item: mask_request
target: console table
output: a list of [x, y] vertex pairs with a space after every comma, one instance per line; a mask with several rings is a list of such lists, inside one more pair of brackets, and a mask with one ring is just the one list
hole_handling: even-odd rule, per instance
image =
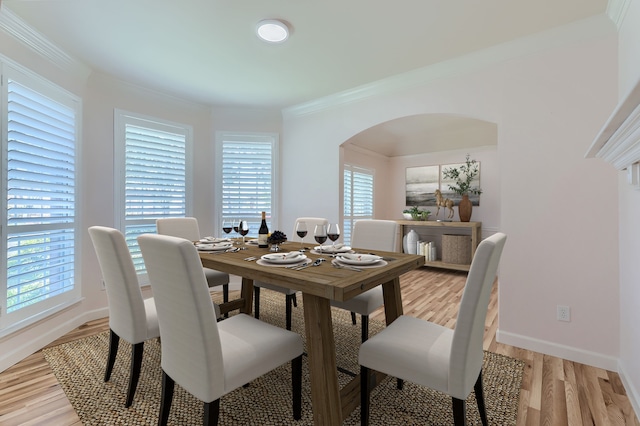
[[[398, 240], [402, 246], [403, 237], [406, 234], [405, 227], [426, 227], [435, 228], [445, 231], [442, 233], [453, 234], [461, 234], [466, 235], [470, 230], [471, 240], [471, 258], [472, 260], [476, 249], [481, 239], [481, 222], [448, 222], [428, 221], [396, 220], [399, 225], [399, 236]], [[463, 264], [447, 263], [440, 261], [426, 261], [424, 266], [464, 271], [469, 271], [471, 264]], [[439, 258], [442, 258], [440, 254]]]

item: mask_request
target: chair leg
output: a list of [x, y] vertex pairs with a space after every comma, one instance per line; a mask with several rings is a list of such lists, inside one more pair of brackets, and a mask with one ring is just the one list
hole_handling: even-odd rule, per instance
[[107, 364], [104, 379], [105, 382], [109, 380], [111, 375], [116, 358], [117, 353], [119, 344], [120, 337], [112, 330], [110, 330], [109, 348]]
[[403, 388], [404, 380], [399, 378], [397, 380], [397, 388], [398, 390], [402, 390]]
[[292, 298], [293, 300], [293, 306], [296, 307], [297, 307], [297, 297], [296, 293], [294, 293]]
[[125, 407], [130, 407], [133, 401], [139, 378], [141, 369], [143, 354], [144, 346], [144, 342], [139, 342], [141, 343], [134, 344], [132, 348], [132, 354], [130, 371], [129, 386], [126, 400]]
[[292, 392], [293, 398], [292, 402], [293, 410], [293, 416], [295, 420], [300, 420], [302, 415], [302, 397], [301, 399], [302, 391], [302, 354], [291, 361], [292, 379]]
[[361, 407], [361, 426], [368, 426], [369, 420], [369, 412], [370, 390], [370, 372], [367, 367], [361, 366], [360, 369], [360, 385]]
[[162, 376], [162, 382], [161, 403], [159, 416], [158, 421], [158, 426], [167, 426], [173, 395], [175, 382], [166, 374], [163, 369]]
[[254, 286], [254, 317], [259, 320], [259, 313], [260, 315], [259, 309], [260, 291], [260, 287]]
[[452, 397], [453, 406], [454, 426], [466, 426], [466, 401], [461, 399], [453, 398]]
[[351, 317], [353, 326], [354, 325], [356, 325], [356, 314], [353, 312], [351, 312]]
[[483, 426], [488, 426], [488, 422], [483, 390], [482, 379], [482, 370], [481, 370], [474, 386], [475, 393], [479, 412]]
[[363, 344], [367, 339], [368, 341], [369, 327], [369, 317], [366, 315], [361, 315], [361, 324], [362, 322], [361, 331], [361, 340]]
[[[225, 303], [229, 301], [229, 284], [224, 284], [223, 287], [223, 302], [225, 302]], [[225, 318], [228, 318], [230, 314], [226, 313], [224, 315]]]
[[219, 415], [220, 399], [216, 399], [216, 400], [208, 403], [204, 403], [203, 424], [205, 426], [217, 426], [218, 424]]
[[286, 295], [286, 328], [287, 330], [291, 330], [292, 322], [292, 313], [293, 295]]

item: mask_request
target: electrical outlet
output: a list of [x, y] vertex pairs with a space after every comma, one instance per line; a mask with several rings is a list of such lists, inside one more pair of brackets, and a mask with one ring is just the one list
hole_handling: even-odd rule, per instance
[[570, 308], [569, 306], [557, 305], [557, 320], [569, 322], [571, 317], [570, 312]]

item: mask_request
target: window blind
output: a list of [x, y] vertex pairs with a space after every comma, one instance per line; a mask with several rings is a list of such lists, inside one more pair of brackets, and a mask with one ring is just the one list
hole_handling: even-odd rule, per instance
[[6, 153], [7, 195], [6, 218], [7, 312], [12, 313], [74, 289], [75, 267], [76, 158], [76, 113], [74, 108], [59, 103], [12, 79], [7, 80], [7, 149]]
[[222, 219], [240, 219], [249, 221], [250, 231], [249, 235], [256, 236], [261, 219], [261, 212], [265, 210], [269, 229], [273, 231], [270, 219], [272, 214], [274, 142], [222, 140]]
[[144, 263], [137, 242], [137, 237], [144, 233], [156, 233], [155, 220], [164, 217], [185, 217], [187, 210], [187, 133], [181, 131], [175, 132], [159, 129], [162, 124], [149, 122], [142, 125], [129, 122], [124, 125], [125, 146], [124, 151], [124, 234], [137, 270], [140, 274], [145, 271]]
[[350, 245], [351, 232], [353, 228], [353, 224], [360, 219], [373, 219], [373, 188], [374, 180], [373, 171], [352, 166], [345, 163], [344, 170], [344, 210], [343, 233], [343, 240], [345, 244]]

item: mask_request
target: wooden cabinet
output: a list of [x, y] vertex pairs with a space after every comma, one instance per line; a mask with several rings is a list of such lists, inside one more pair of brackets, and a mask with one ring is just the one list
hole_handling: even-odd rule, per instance
[[[428, 241], [434, 241], [438, 250], [438, 259], [442, 259], [441, 235], [446, 234], [451, 234], [470, 235], [471, 239], [471, 260], [481, 239], [481, 222], [449, 222], [427, 221], [397, 220], [396, 222], [400, 225], [399, 230], [399, 241], [402, 246], [403, 237], [413, 228], [422, 238]], [[466, 264], [446, 263], [439, 260], [425, 262], [425, 266], [464, 271], [468, 271], [471, 264]], [[426, 239], [422, 236], [430, 232]]]

